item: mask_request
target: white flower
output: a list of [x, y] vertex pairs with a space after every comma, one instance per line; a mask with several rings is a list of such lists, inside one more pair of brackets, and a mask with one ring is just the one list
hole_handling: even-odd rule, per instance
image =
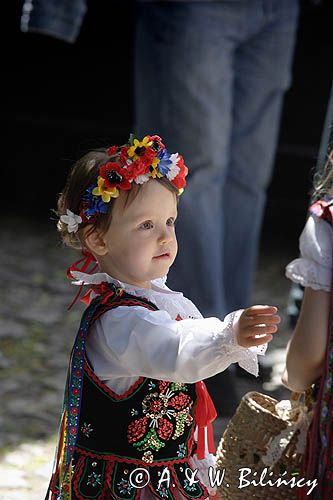
[[169, 159], [170, 159], [172, 163], [166, 176], [171, 182], [177, 176], [180, 170], [180, 169], [177, 164], [178, 160], [178, 153], [174, 153], [172, 154], [171, 154]]
[[82, 220], [81, 216], [75, 214], [67, 208], [66, 213], [68, 214], [60, 216], [60, 221], [68, 225], [67, 229], [69, 233], [75, 232], [78, 230], [78, 226], [82, 221]]
[[149, 173], [147, 174], [140, 175], [133, 180], [138, 184], [142, 184], [148, 181], [150, 177], [150, 175]]

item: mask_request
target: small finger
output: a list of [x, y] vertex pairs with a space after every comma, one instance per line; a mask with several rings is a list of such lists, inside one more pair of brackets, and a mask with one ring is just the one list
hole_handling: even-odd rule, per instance
[[279, 324], [281, 321], [281, 317], [278, 315], [257, 315], [259, 316], [247, 317], [244, 321], [244, 326], [247, 327], [257, 325], [262, 325]]
[[279, 328], [275, 325], [261, 325], [263, 326], [255, 325], [257, 326], [252, 326], [245, 329], [245, 335], [247, 338], [256, 335], [263, 335], [275, 333], [278, 329]]
[[278, 308], [274, 306], [264, 305], [256, 305], [250, 307], [245, 310], [245, 315], [248, 316], [256, 316], [260, 314], [264, 314], [268, 315], [275, 314], [278, 310]]

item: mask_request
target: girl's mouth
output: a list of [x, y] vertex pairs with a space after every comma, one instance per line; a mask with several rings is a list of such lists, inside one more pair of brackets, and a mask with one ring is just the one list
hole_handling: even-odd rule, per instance
[[156, 259], [168, 259], [170, 258], [170, 254], [168, 253], [164, 253], [162, 254], [161, 254], [152, 258]]

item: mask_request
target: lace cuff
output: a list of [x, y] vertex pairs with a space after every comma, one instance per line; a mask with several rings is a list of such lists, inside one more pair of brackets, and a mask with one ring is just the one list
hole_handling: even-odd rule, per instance
[[226, 326], [223, 332], [219, 332], [214, 334], [213, 338], [219, 338], [223, 339], [223, 345], [219, 348], [226, 351], [224, 352], [229, 355], [230, 363], [238, 362], [239, 366], [253, 375], [257, 377], [259, 373], [258, 355], [265, 355], [267, 348], [267, 343], [259, 346], [255, 346], [248, 348], [243, 347], [238, 344], [236, 336], [238, 329], [238, 324], [239, 318], [243, 311], [243, 309], [232, 312], [223, 319]]
[[287, 265], [285, 273], [287, 278], [305, 287], [309, 287], [315, 290], [323, 290], [329, 292], [331, 287], [331, 269], [321, 265], [314, 261], [303, 257], [294, 260]]
[[300, 284], [305, 287], [310, 287], [316, 290], [330, 291], [332, 260], [332, 228], [325, 220], [321, 219], [312, 213], [309, 217], [299, 238], [300, 258], [295, 259], [286, 266], [286, 276], [293, 281]]

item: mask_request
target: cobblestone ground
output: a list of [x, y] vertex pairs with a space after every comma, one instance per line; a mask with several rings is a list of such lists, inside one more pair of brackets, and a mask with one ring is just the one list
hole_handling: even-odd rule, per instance
[[[0, 500], [38, 500], [44, 498], [52, 466], [54, 449], [61, 406], [69, 352], [83, 307], [80, 303], [67, 313], [66, 309], [73, 297], [73, 290], [65, 278], [65, 270], [76, 257], [70, 250], [61, 248], [52, 224], [44, 224], [37, 221], [7, 218], [2, 221], [1, 241], [0, 346]], [[288, 393], [280, 384], [281, 369], [283, 364], [285, 346], [290, 334], [285, 316], [285, 310], [290, 283], [284, 278], [284, 266], [292, 256], [262, 250], [258, 270], [253, 303], [267, 303], [277, 305], [284, 320], [279, 333], [271, 343], [264, 361], [266, 367], [272, 367], [271, 376], [263, 383], [257, 379], [237, 376], [237, 388], [240, 397], [250, 390], [259, 390], [278, 398], [287, 397]], [[227, 419], [218, 419], [215, 425], [215, 439], [217, 443], [227, 423]]]

